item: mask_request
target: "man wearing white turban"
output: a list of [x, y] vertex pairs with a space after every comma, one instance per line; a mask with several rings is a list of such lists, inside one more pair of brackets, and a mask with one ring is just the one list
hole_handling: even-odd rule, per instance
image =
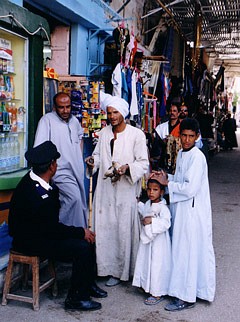
[[[140, 227], [140, 223], [137, 210], [137, 199], [141, 190], [141, 179], [148, 169], [148, 156], [145, 135], [141, 130], [125, 123], [125, 117], [129, 114], [128, 103], [119, 97], [100, 93], [100, 102], [101, 108], [107, 110], [107, 117], [110, 124], [101, 130], [99, 136], [99, 140], [94, 150], [93, 155], [86, 159], [87, 165], [93, 168], [93, 174], [99, 169], [97, 184], [94, 196], [93, 205], [93, 213], [96, 238], [96, 249], [98, 273], [99, 276], [112, 276], [105, 285], [110, 286], [118, 285], [121, 281], [126, 281], [133, 275], [139, 239]], [[115, 168], [112, 174], [108, 170], [114, 164]]]

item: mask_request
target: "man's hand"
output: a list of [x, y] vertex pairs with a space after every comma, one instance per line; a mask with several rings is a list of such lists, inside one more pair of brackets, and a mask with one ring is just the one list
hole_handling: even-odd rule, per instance
[[123, 165], [122, 166], [118, 168], [118, 174], [120, 175], [124, 175], [129, 168], [129, 165], [127, 164]]
[[88, 242], [92, 244], [95, 242], [95, 233], [88, 229], [84, 228], [85, 234], [84, 239]]
[[88, 167], [92, 169], [94, 166], [94, 157], [92, 156], [90, 156], [86, 158], [85, 161]]

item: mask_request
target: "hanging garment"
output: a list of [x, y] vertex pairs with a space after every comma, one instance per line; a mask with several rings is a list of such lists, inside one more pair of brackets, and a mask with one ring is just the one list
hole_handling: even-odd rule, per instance
[[[126, 77], [127, 69], [123, 68], [122, 67], [121, 72], [122, 84], [121, 97], [127, 101], [128, 103], [129, 101], [129, 92], [128, 85]], [[131, 95], [131, 92], [130, 93]]]
[[154, 96], [156, 94], [156, 90], [159, 77], [159, 74], [161, 63], [157, 62], [158, 61], [153, 61], [152, 64], [152, 68], [151, 73], [152, 75], [150, 80], [148, 86], [153, 88], [153, 94]]
[[112, 76], [111, 81], [113, 85], [113, 89], [112, 94], [114, 96], [122, 97], [122, 76], [121, 65], [122, 64], [118, 63], [115, 68], [112, 74]]
[[134, 48], [134, 42], [135, 38], [133, 34], [130, 35], [130, 40], [128, 44], [127, 44], [125, 56], [125, 66], [129, 66], [131, 67], [130, 63], [130, 59], [131, 53]]
[[131, 80], [132, 93], [131, 98], [130, 110], [131, 116], [139, 115], [138, 114], [138, 107], [137, 90], [136, 84], [137, 82], [137, 74], [135, 70], [133, 70]]

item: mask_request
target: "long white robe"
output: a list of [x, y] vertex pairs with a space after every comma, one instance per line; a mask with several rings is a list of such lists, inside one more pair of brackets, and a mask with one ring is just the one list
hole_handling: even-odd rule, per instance
[[159, 296], [168, 294], [168, 290], [171, 267], [171, 243], [169, 235], [170, 219], [172, 217], [164, 199], [161, 202], [152, 204], [149, 200], [144, 204], [139, 206], [139, 212], [143, 217], [152, 216], [152, 224], [143, 226], [141, 231], [139, 247], [137, 257], [133, 281], [133, 286], [141, 287], [148, 293], [154, 296]]
[[212, 217], [206, 158], [203, 154], [197, 147], [193, 147], [192, 149], [186, 152], [180, 150], [177, 157], [176, 171], [174, 176], [169, 176], [170, 181], [168, 185], [171, 209], [172, 215], [174, 219], [173, 224], [172, 247], [172, 269], [168, 295], [190, 302], [195, 302], [197, 297], [209, 301], [213, 301], [215, 293], [215, 257], [212, 242]]
[[[96, 248], [98, 275], [103, 276], [111, 275], [124, 281], [129, 279], [133, 274], [139, 240], [140, 228], [140, 223], [137, 210], [137, 201], [136, 197], [139, 196], [141, 189], [141, 179], [148, 169], [148, 157], [145, 134], [140, 130], [127, 124], [125, 130], [117, 134], [117, 138], [114, 142], [113, 156], [111, 155], [110, 142], [113, 138], [112, 126], [108, 126], [100, 131], [99, 140], [93, 153], [94, 159], [94, 172], [99, 167], [98, 179], [93, 202], [93, 217], [95, 218]], [[111, 165], [114, 160], [122, 165], [129, 164], [130, 174], [121, 176], [120, 180], [113, 184], [109, 178], [103, 180], [104, 174]]]
[[53, 111], [44, 115], [39, 121], [35, 137], [34, 146], [38, 145], [47, 140], [51, 140], [56, 145], [58, 150], [61, 155], [57, 162], [58, 164], [57, 171], [53, 179], [60, 191], [60, 200], [61, 204], [59, 220], [66, 225], [80, 227], [87, 227], [87, 211], [86, 198], [84, 184], [84, 169], [83, 158], [80, 144], [83, 134], [83, 130], [79, 122], [75, 116], [71, 116], [68, 123], [66, 122], [59, 117], [55, 111]]

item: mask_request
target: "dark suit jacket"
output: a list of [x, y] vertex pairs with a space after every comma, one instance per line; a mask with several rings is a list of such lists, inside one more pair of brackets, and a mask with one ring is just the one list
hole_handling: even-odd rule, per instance
[[42, 252], [42, 247], [46, 248], [47, 242], [50, 241], [66, 239], [84, 239], [84, 229], [80, 227], [67, 226], [59, 222], [59, 208], [60, 210], [59, 193], [58, 188], [54, 185], [52, 190], [45, 190], [37, 181], [33, 181], [28, 172], [22, 179], [14, 191], [10, 204], [9, 221], [9, 232], [13, 239], [13, 249], [23, 252], [37, 254]]

